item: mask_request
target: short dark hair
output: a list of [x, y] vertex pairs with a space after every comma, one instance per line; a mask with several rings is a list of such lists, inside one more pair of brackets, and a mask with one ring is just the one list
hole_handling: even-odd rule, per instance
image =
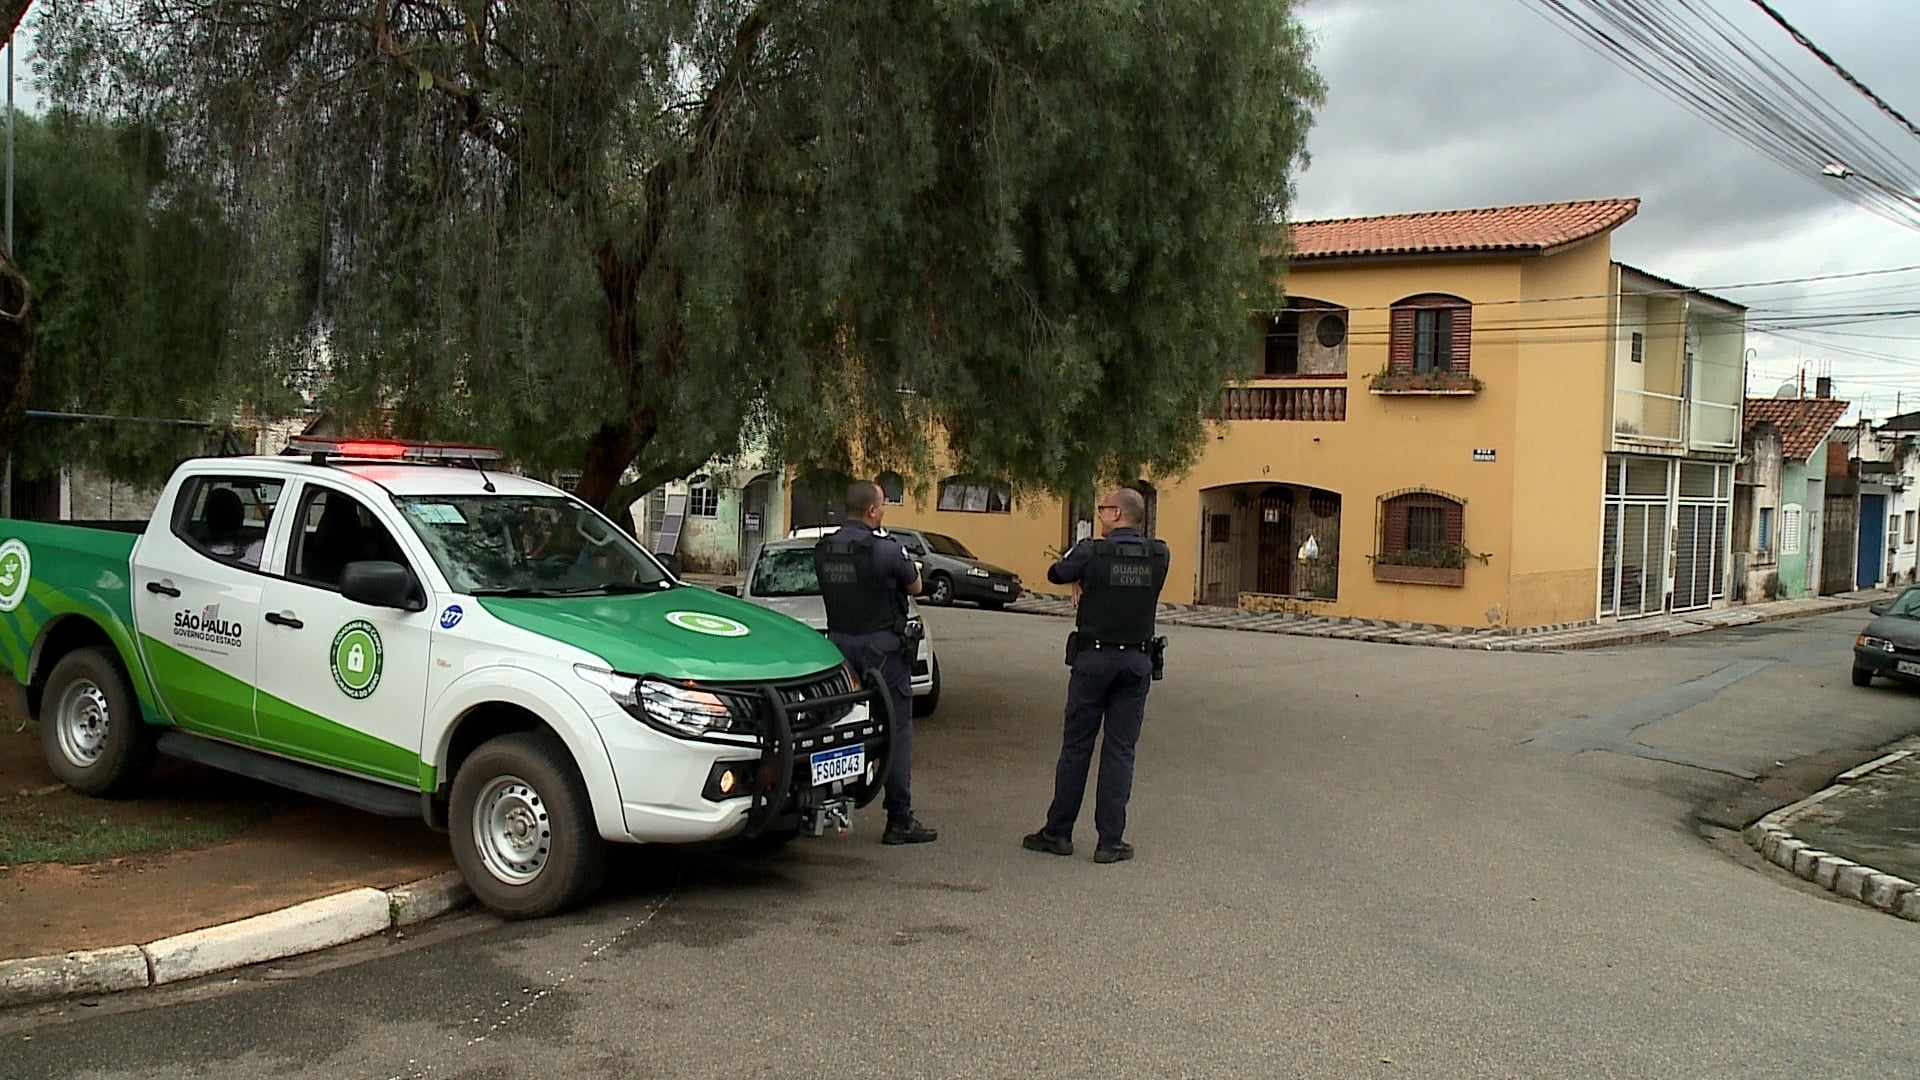
[[847, 489], [844, 502], [844, 508], [847, 515], [856, 518], [863, 518], [869, 510], [881, 504], [883, 497], [881, 489], [877, 483], [869, 480], [855, 480]]

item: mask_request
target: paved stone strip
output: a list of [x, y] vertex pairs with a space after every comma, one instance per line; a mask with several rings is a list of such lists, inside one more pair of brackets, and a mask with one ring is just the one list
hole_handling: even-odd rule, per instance
[[417, 923], [469, 904], [473, 895], [455, 871], [387, 890], [358, 888], [244, 919], [148, 943], [0, 961], [0, 1007], [37, 1003], [71, 996], [109, 993], [175, 982], [316, 951]]
[[1805, 811], [1841, 793], [1875, 771], [1920, 752], [1920, 740], [1915, 745], [1888, 754], [1840, 775], [1834, 784], [1798, 802], [1768, 814], [1743, 831], [1746, 842], [1770, 862], [1822, 888], [1909, 921], [1920, 922], [1920, 884], [1815, 848], [1791, 834], [1791, 821]]
[[[1191, 605], [1162, 605], [1157, 618], [1161, 624], [1382, 643], [1509, 652], [1548, 652], [1644, 644], [1726, 628], [1852, 610], [1893, 595], [1892, 591], [1872, 591], [1820, 598], [1771, 602], [1681, 615], [1663, 615], [1609, 624], [1571, 623], [1520, 629], [1475, 629], [1409, 622], [1251, 611]], [[1071, 618], [1076, 612], [1070, 599], [1030, 592], [1006, 608], [1011, 612]]]

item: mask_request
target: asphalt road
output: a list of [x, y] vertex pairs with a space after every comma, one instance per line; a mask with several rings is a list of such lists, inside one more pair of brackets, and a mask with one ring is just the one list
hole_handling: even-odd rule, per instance
[[1559, 655], [1484, 654], [1173, 627], [1168, 678], [1153, 689], [1133, 805], [1133, 863], [1095, 866], [1089, 810], [1072, 860], [1020, 850], [1048, 801], [1064, 684], [1060, 620], [958, 609], [931, 613], [947, 685], [939, 714], [919, 727], [917, 796], [921, 817], [943, 831], [934, 846], [882, 848], [875, 806], [848, 839], [806, 840], [768, 860], [628, 856], [600, 903], [577, 915], [529, 926], [464, 915], [403, 941], [376, 941], [202, 985], [0, 1017], [0, 1077], [619, 1077], [1759, 1077], [1920, 1075], [1920, 927], [1813, 890], [1760, 863], [1714, 822], [1738, 826], [1920, 727], [1920, 693], [1848, 685], [1847, 645], [1862, 619], [1840, 616], [1706, 634], [1661, 646]]

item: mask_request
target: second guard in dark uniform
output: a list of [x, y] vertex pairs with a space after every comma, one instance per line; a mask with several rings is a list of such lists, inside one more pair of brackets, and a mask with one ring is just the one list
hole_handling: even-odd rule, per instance
[[880, 530], [885, 501], [878, 484], [862, 481], [849, 486], [845, 502], [847, 522], [815, 545], [814, 560], [827, 613], [828, 637], [858, 674], [878, 667], [893, 707], [893, 748], [883, 802], [888, 821], [881, 840], [887, 844], [925, 843], [937, 839], [937, 831], [920, 824], [912, 814], [910, 782], [912, 739], [911, 662], [917, 638], [910, 633], [907, 597], [921, 592], [920, 572], [903, 545]]
[[1102, 539], [1081, 541], [1047, 571], [1049, 582], [1074, 585], [1078, 622], [1068, 644], [1069, 681], [1062, 749], [1057, 763], [1054, 796], [1044, 828], [1023, 838], [1026, 849], [1071, 856], [1073, 830], [1082, 805], [1096, 738], [1104, 734], [1095, 803], [1096, 862], [1111, 863], [1131, 859], [1134, 849], [1124, 839], [1137, 741], [1141, 732], [1150, 681], [1159, 677], [1165, 639], [1155, 637], [1155, 617], [1170, 558], [1168, 545], [1141, 532], [1145, 511], [1144, 498], [1132, 489], [1120, 489], [1098, 506]]

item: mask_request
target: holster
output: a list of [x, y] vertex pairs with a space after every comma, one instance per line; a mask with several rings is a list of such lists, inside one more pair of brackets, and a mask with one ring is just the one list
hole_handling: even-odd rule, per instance
[[1152, 681], [1161, 681], [1164, 676], [1164, 669], [1165, 651], [1167, 644], [1167, 638], [1163, 636], [1152, 638], [1149, 650], [1152, 668], [1151, 677]]
[[1065, 656], [1065, 664], [1071, 668], [1079, 654], [1081, 648], [1080, 639], [1077, 631], [1070, 631], [1066, 641]]

